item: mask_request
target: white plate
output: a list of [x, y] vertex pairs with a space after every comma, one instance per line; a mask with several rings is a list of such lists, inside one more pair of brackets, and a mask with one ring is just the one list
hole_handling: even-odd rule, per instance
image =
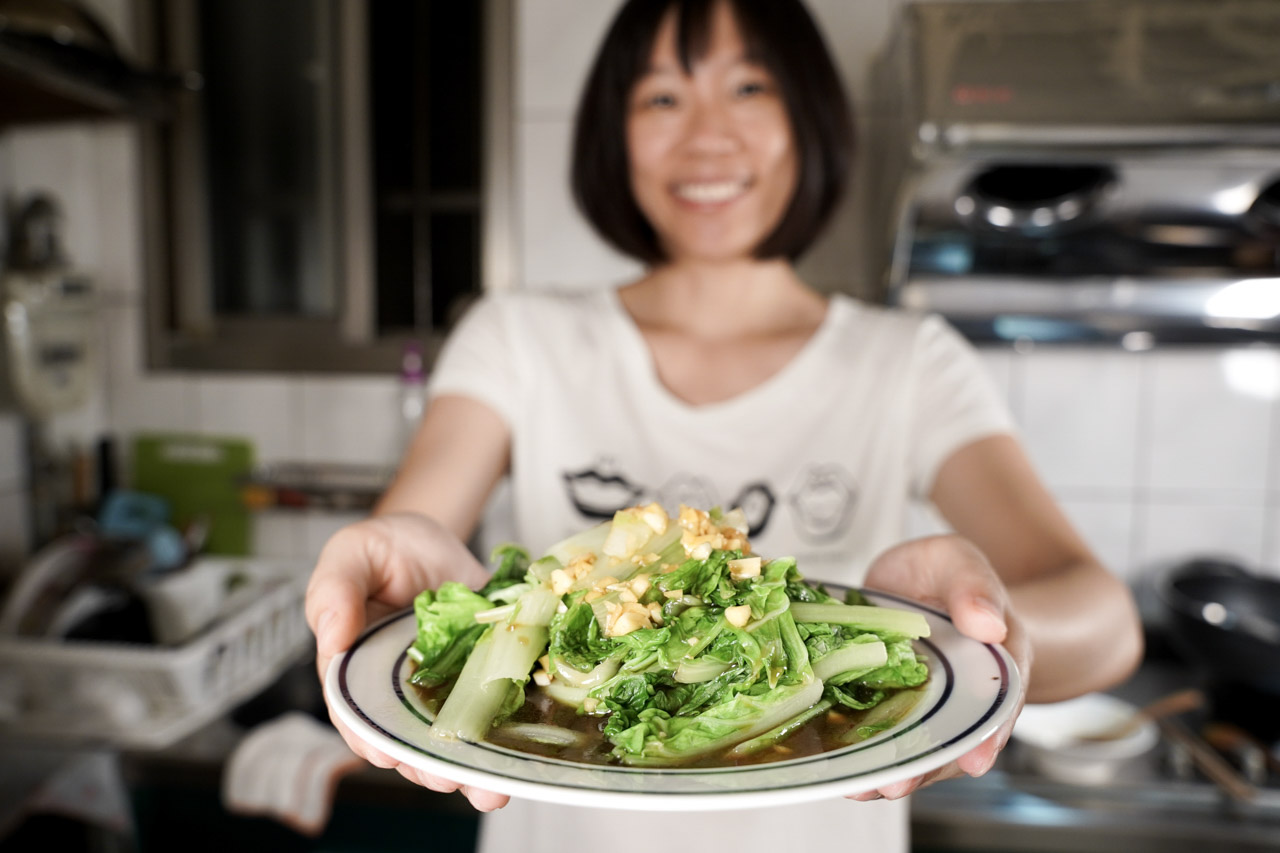
[[1004, 649], [962, 637], [946, 615], [894, 595], [866, 592], [874, 603], [920, 611], [931, 625], [932, 635], [916, 644], [930, 666], [930, 679], [910, 715], [896, 726], [858, 744], [812, 756], [745, 767], [655, 769], [589, 765], [533, 755], [491, 744], [437, 743], [428, 738], [429, 714], [406, 683], [412, 667], [405, 653], [417, 630], [412, 610], [401, 612], [372, 627], [344, 654], [332, 660], [325, 681], [325, 693], [332, 710], [360, 739], [404, 764], [468, 785], [510, 795], [563, 804], [644, 810], [695, 811], [774, 806], [859, 793], [918, 776], [960, 757], [989, 736], [1012, 715], [1022, 686], [1015, 665]]

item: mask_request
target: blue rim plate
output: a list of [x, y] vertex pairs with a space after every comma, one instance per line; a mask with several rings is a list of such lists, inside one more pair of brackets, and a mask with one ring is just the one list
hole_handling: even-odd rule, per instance
[[993, 734], [1014, 712], [1022, 685], [1014, 662], [1002, 647], [977, 642], [960, 634], [945, 614], [895, 595], [865, 591], [874, 603], [921, 612], [930, 624], [931, 637], [917, 642], [917, 650], [928, 659], [931, 677], [910, 714], [896, 726], [862, 742], [817, 755], [744, 767], [657, 769], [589, 765], [533, 755], [491, 744], [438, 743], [427, 737], [430, 716], [406, 681], [412, 670], [405, 653], [417, 630], [412, 610], [404, 610], [374, 625], [328, 667], [324, 688], [330, 709], [362, 741], [404, 764], [467, 785], [514, 796], [563, 804], [639, 810], [696, 811], [775, 806], [855, 794], [919, 776], [953, 761]]

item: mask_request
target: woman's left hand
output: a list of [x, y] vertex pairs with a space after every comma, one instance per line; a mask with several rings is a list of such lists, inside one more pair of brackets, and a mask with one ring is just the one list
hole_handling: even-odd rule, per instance
[[948, 612], [959, 632], [980, 642], [1003, 645], [1017, 665], [1023, 687], [1014, 714], [993, 735], [954, 762], [915, 778], [849, 797], [856, 800], [899, 799], [930, 783], [962, 775], [980, 776], [990, 770], [1008, 740], [1018, 713], [1024, 704], [1033, 656], [1025, 630], [1011, 609], [1008, 591], [986, 558], [971, 542], [957, 535], [940, 535], [909, 541], [886, 551], [872, 563], [864, 583], [867, 588], [895, 593]]

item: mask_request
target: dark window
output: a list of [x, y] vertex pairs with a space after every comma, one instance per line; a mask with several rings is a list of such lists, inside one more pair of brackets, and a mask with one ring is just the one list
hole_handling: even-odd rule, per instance
[[486, 116], [507, 106], [491, 103], [491, 76], [505, 72], [505, 44], [489, 49], [494, 15], [509, 15], [509, 0], [370, 0], [364, 3], [312, 0], [155, 0], [150, 21], [156, 63], [198, 74], [199, 90], [183, 95], [174, 120], [155, 129], [145, 161], [151, 182], [152, 364], [159, 367], [292, 370], [393, 369], [405, 340], [435, 344], [484, 284], [485, 201], [495, 190], [485, 184], [486, 161], [505, 142], [494, 139]]

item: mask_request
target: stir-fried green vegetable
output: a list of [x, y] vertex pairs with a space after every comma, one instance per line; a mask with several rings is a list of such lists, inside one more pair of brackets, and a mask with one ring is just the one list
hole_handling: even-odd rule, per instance
[[[431, 737], [480, 741], [498, 724], [506, 734], [532, 730], [541, 743], [577, 743], [582, 735], [544, 725], [515, 725], [505, 722], [521, 707], [530, 678], [553, 699], [604, 721], [601, 729], [617, 761], [635, 765], [674, 765], [712, 754], [748, 755], [783, 740], [812, 718], [829, 710], [874, 708], [899, 691], [925, 683], [929, 670], [911, 642], [930, 633], [926, 619], [914, 612], [870, 605], [855, 590], [843, 603], [801, 577], [793, 558], [765, 560], [751, 553], [743, 514], [682, 508], [676, 520], [655, 504], [619, 511], [614, 519], [560, 542], [534, 563], [523, 549], [507, 545], [494, 553], [499, 569], [479, 593], [452, 582], [421, 593], [414, 603], [419, 633], [408, 653], [417, 666], [412, 682], [426, 686], [446, 685], [449, 690], [431, 729]], [[888, 715], [861, 732], [865, 737], [896, 719]]]

